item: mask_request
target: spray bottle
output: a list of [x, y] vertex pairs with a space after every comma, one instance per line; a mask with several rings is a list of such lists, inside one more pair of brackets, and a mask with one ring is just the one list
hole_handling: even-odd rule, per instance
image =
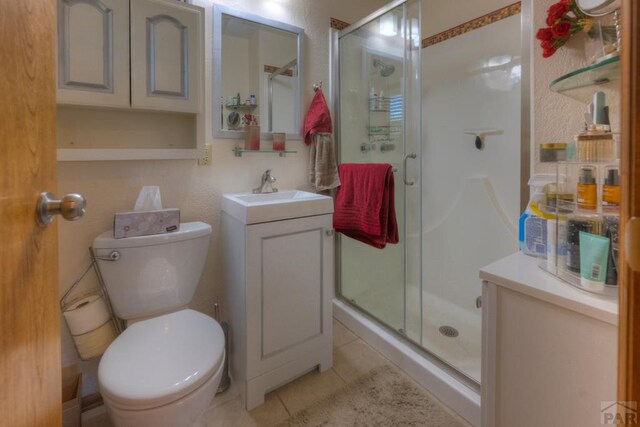
[[527, 207], [520, 217], [519, 222], [519, 243], [521, 251], [528, 255], [538, 257], [546, 257], [547, 247], [547, 221], [557, 218], [554, 214], [548, 213], [544, 211], [545, 199], [544, 187], [548, 184], [556, 183], [556, 174], [536, 174], [530, 179], [528, 183], [530, 187], [530, 199]]

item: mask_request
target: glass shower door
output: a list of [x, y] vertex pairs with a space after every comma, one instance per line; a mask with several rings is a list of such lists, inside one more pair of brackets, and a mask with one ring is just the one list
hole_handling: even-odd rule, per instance
[[400, 242], [380, 250], [342, 235], [340, 239], [340, 295], [349, 301], [399, 332], [419, 342], [421, 334], [420, 305], [420, 223], [421, 219], [420, 186], [420, 33], [419, 29], [420, 1], [411, 1], [386, 8], [363, 25], [339, 37], [339, 163], [389, 163], [394, 171], [395, 206]]

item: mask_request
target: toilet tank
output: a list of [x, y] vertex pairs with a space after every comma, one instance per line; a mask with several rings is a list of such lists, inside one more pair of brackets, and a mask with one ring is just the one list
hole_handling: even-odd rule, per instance
[[118, 317], [128, 320], [153, 316], [172, 311], [190, 303], [199, 282], [207, 255], [211, 231], [211, 226], [201, 222], [181, 223], [178, 231], [162, 234], [115, 239], [112, 231], [108, 231], [95, 238], [93, 245], [98, 260], [98, 264], [115, 313]]

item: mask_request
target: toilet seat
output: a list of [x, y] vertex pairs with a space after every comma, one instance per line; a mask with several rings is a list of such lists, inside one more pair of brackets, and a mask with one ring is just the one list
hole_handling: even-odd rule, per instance
[[157, 407], [179, 400], [202, 385], [219, 370], [224, 358], [224, 334], [219, 324], [212, 318], [196, 311], [186, 309], [180, 311], [135, 323], [125, 330], [109, 347], [100, 361], [98, 375], [101, 393], [116, 406], [125, 409], [135, 409], [139, 410]]

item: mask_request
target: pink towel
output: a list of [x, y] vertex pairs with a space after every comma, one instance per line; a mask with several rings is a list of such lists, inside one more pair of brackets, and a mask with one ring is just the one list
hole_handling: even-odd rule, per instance
[[309, 107], [305, 121], [303, 130], [305, 143], [308, 145], [312, 143], [311, 136], [312, 134], [323, 133], [332, 133], [332, 123], [330, 113], [324, 96], [321, 89], [317, 89], [315, 93], [314, 97]]
[[394, 190], [394, 179], [391, 164], [342, 164], [338, 167], [340, 180], [342, 184], [337, 190], [333, 223], [335, 229], [345, 235], [380, 249], [384, 249], [387, 243], [397, 244], [399, 240], [395, 211]]

